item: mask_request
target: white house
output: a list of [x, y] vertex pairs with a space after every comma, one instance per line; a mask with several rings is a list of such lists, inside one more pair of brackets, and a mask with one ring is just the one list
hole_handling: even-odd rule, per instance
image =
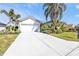
[[32, 17], [29, 17], [25, 19], [18, 24], [20, 24], [19, 29], [20, 27], [21, 32], [39, 32], [40, 30], [40, 23], [42, 23], [38, 20]]
[[4, 30], [6, 26], [7, 25], [0, 22], [0, 31]]

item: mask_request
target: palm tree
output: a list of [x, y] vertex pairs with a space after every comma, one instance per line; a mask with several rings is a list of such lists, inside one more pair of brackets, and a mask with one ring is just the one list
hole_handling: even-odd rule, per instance
[[15, 25], [15, 32], [17, 30], [19, 26], [18, 27], [19, 22], [18, 18], [22, 17], [20, 16], [18, 13], [14, 19]]
[[9, 18], [10, 19], [8, 23], [8, 26], [12, 24], [15, 24], [12, 26], [16, 27], [18, 25], [17, 22], [19, 17], [20, 19], [20, 15], [18, 13], [17, 15], [15, 14], [13, 9], [10, 9], [9, 12], [5, 10], [1, 10], [0, 13], [2, 13], [6, 14]]
[[56, 23], [57, 19], [61, 19], [64, 11], [66, 10], [66, 5], [63, 3], [45, 3], [43, 7], [44, 7], [44, 14], [46, 18], [47, 21], [49, 16], [52, 22], [52, 26], [51, 24], [53, 30], [55, 31], [57, 28], [56, 27]]

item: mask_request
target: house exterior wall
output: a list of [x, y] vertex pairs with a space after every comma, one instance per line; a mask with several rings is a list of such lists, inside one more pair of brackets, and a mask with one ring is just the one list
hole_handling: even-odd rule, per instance
[[29, 19], [27, 20], [26, 20], [22, 22], [20, 22], [20, 28], [18, 28], [22, 31], [20, 32], [39, 32], [40, 30], [40, 23], [34, 20], [30, 19]]
[[4, 27], [0, 27], [0, 31], [4, 30], [6, 28]]
[[33, 25], [33, 32], [40, 32], [40, 24], [36, 24], [38, 25]]

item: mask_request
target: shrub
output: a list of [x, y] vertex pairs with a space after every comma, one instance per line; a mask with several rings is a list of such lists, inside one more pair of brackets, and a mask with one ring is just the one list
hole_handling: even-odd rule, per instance
[[55, 33], [62, 33], [62, 30], [61, 29], [57, 29]]
[[14, 33], [20, 33], [20, 31], [16, 25], [16, 27], [12, 26], [8, 26], [7, 28], [6, 26], [6, 32], [11, 34]]

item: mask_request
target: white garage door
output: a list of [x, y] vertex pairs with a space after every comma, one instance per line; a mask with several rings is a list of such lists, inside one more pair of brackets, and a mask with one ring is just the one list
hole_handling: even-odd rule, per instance
[[24, 24], [26, 25], [20, 25], [20, 28], [21, 32], [32, 32], [33, 26], [34, 25], [28, 25]]

